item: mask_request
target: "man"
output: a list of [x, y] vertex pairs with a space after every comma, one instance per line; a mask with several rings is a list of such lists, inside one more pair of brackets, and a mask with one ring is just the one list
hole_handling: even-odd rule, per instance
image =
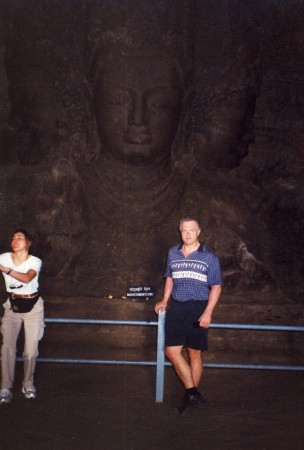
[[[208, 346], [208, 328], [211, 322], [212, 314], [221, 293], [221, 273], [219, 260], [216, 255], [199, 242], [199, 237], [201, 230], [198, 220], [192, 217], [186, 217], [180, 220], [179, 228], [183, 244], [172, 247], [169, 251], [165, 275], [166, 279], [164, 288], [163, 299], [154, 306], [156, 314], [162, 309], [166, 309], [171, 295], [172, 301], [167, 313], [165, 326], [166, 346], [166, 355], [173, 365], [177, 374], [184, 386], [186, 391], [182, 402], [178, 409], [180, 413], [186, 413], [201, 407], [205, 401], [198, 390], [203, 371], [202, 351], [207, 350]], [[187, 350], [189, 361], [184, 357], [183, 352], [184, 346]]]

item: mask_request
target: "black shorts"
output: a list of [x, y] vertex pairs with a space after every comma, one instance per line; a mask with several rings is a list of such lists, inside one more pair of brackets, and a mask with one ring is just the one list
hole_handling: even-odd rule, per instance
[[182, 345], [188, 348], [204, 351], [208, 349], [208, 329], [201, 327], [196, 327], [195, 324], [204, 311], [207, 305], [207, 301], [186, 301], [184, 302], [172, 301], [166, 313], [165, 328], [165, 346], [178, 346]]

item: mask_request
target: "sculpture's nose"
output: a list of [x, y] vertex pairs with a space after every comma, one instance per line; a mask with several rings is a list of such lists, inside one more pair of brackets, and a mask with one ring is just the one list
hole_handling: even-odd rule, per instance
[[128, 119], [128, 121], [130, 125], [142, 126], [146, 124], [146, 109], [144, 103], [143, 95], [137, 94], [139, 93], [134, 93], [131, 110]]

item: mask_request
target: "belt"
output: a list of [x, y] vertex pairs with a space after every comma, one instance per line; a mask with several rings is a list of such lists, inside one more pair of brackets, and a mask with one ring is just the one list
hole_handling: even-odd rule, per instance
[[183, 300], [178, 300], [172, 299], [173, 302], [176, 303], [182, 304], [191, 303], [189, 302], [194, 303], [203, 303], [208, 301], [208, 299], [204, 300], [206, 299], [193, 300], [195, 299]]
[[14, 293], [10, 293], [11, 297], [14, 298], [25, 299], [29, 299], [37, 297], [39, 294], [39, 292], [37, 292], [30, 294], [17, 294], [13, 292]]

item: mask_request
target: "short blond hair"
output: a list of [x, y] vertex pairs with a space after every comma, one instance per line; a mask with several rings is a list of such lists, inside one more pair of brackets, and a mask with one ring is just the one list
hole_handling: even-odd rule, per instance
[[186, 216], [182, 218], [179, 223], [179, 229], [181, 232], [181, 227], [184, 222], [186, 222], [195, 221], [197, 224], [199, 229], [201, 230], [201, 228], [199, 220], [194, 216]]

